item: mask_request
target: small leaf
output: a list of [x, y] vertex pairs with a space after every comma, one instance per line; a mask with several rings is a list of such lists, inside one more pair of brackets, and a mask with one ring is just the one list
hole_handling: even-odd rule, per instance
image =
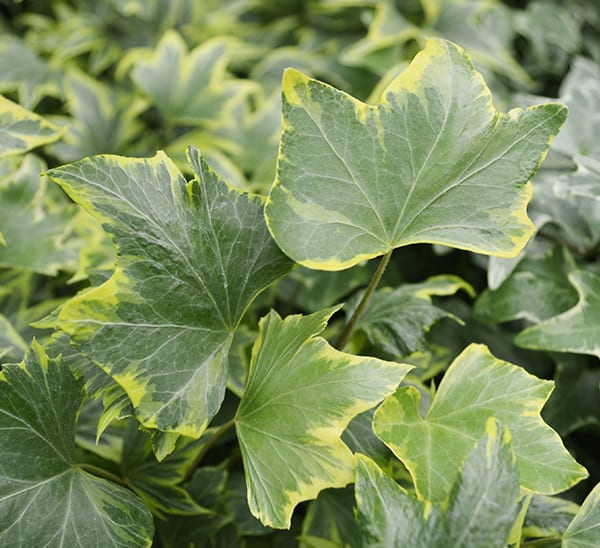
[[534, 495], [531, 500], [525, 518], [523, 526], [523, 537], [536, 537], [559, 536], [563, 533], [579, 510], [579, 506], [571, 501], [554, 496]]
[[0, 266], [27, 270], [53, 276], [60, 270], [73, 271], [76, 267], [77, 250], [66, 242], [71, 230], [71, 223], [78, 209], [65, 199], [62, 203], [48, 204], [46, 198], [48, 191], [46, 187], [47, 179], [40, 176], [45, 167], [40, 159], [32, 155], [24, 157], [22, 165], [11, 176], [0, 183], [0, 229], [5, 241], [6, 246], [0, 246]]
[[[421, 283], [415, 284], [404, 284], [394, 290], [387, 288], [376, 291], [356, 325], [356, 331], [364, 332], [370, 344], [382, 353], [382, 357], [397, 360], [425, 347], [425, 336], [433, 324], [442, 318], [449, 317], [461, 322], [456, 316], [432, 304], [431, 296], [451, 295], [462, 289], [473, 295], [474, 291], [470, 285], [456, 276], [435, 276]], [[361, 294], [352, 299], [345, 310], [347, 317], [350, 318], [359, 301]]]
[[579, 511], [563, 535], [562, 548], [593, 548], [597, 546], [600, 538], [600, 484], [597, 484], [584, 501]]
[[420, 416], [418, 408], [421, 394], [413, 387], [403, 387], [381, 405], [375, 414], [374, 427], [376, 433], [405, 465], [412, 475], [418, 496], [438, 503], [446, 498], [458, 474], [460, 466], [473, 444], [483, 435], [487, 418], [494, 417], [510, 429], [522, 487], [531, 491], [550, 494], [565, 490], [587, 476], [585, 469], [575, 462], [563, 445], [559, 437], [540, 417], [540, 411], [552, 389], [552, 382], [536, 379], [519, 367], [496, 358], [482, 345], [471, 344], [449, 367], [441, 382], [425, 417]]
[[489, 419], [484, 437], [468, 454], [461, 472], [454, 484], [447, 508], [419, 500], [410, 495], [379, 469], [375, 463], [366, 457], [358, 455], [356, 490], [359, 523], [363, 534], [363, 547], [406, 546], [421, 546], [429, 548], [445, 548], [449, 546], [489, 547], [505, 545], [518, 512], [519, 479], [508, 431], [500, 432], [498, 423], [493, 419]]
[[590, 354], [600, 358], [600, 340], [599, 331], [600, 317], [600, 276], [588, 271], [581, 270], [570, 273], [568, 278], [579, 294], [579, 301], [573, 308], [561, 314], [523, 331], [515, 339], [515, 343], [522, 347], [541, 350]]
[[36, 147], [56, 141], [62, 134], [61, 129], [50, 123], [40, 116], [1, 96], [0, 97], [0, 157], [24, 153]]
[[369, 106], [340, 91], [289, 68], [283, 78], [283, 128], [277, 177], [264, 210], [273, 238], [290, 257], [308, 267], [326, 270], [341, 270], [401, 246], [418, 243], [437, 243], [486, 254], [510, 257], [518, 254], [534, 231], [525, 211], [532, 191], [529, 182], [567, 114], [562, 105], [550, 104], [499, 114], [492, 105], [490, 92], [464, 51], [452, 43], [432, 38], [406, 70], [389, 85], [380, 104]]
[[322, 490], [329, 487], [341, 487], [353, 481], [353, 456], [340, 437], [352, 418], [377, 404], [386, 395], [391, 393], [409, 370], [409, 366], [347, 354], [336, 350], [319, 336], [335, 309], [329, 309], [306, 316], [293, 315], [282, 320], [273, 310], [259, 322], [260, 334], [254, 346], [247, 385], [236, 418], [236, 427], [248, 485], [248, 504], [252, 512], [266, 525], [278, 528], [289, 528], [293, 509], [299, 502], [314, 498]]
[[505, 322], [517, 319], [524, 319], [537, 323], [556, 315], [572, 307], [577, 302], [577, 293], [567, 279], [568, 273], [576, 268], [575, 262], [566, 247], [556, 246], [542, 256], [534, 256], [529, 254], [523, 259], [512, 273], [497, 289], [484, 291], [477, 300], [473, 310], [474, 317], [478, 320], [489, 323]]
[[2, 465], [0, 475], [0, 546], [52, 546], [68, 548], [84, 544], [121, 547], [151, 546], [153, 531], [151, 515], [140, 500], [127, 489], [89, 474], [77, 466], [75, 459], [75, 427], [83, 396], [81, 384], [59, 362], [49, 359], [38, 344], [34, 343], [31, 351], [20, 365], [6, 365], [0, 375], [0, 444], [3, 449]]
[[200, 46], [189, 52], [184, 41], [176, 31], [171, 30], [166, 32], [153, 53], [148, 59], [139, 58], [134, 67], [132, 77], [137, 86], [147, 94], [160, 111], [166, 123], [174, 125], [211, 125], [225, 116], [229, 104], [236, 102], [250, 91], [248, 81], [227, 78], [226, 67], [228, 61], [230, 42], [224, 38], [216, 38], [206, 41]]
[[82, 205], [101, 223], [117, 244], [119, 255], [115, 272], [107, 282], [75, 297], [65, 304], [59, 315], [59, 327], [70, 335], [76, 346], [125, 390], [144, 426], [198, 438], [222, 403], [227, 377], [227, 358], [233, 332], [249, 304], [257, 294], [292, 267], [292, 263], [279, 250], [268, 234], [262, 215], [262, 200], [229, 187], [201, 159], [194, 149], [189, 156], [198, 178], [187, 184], [172, 162], [162, 152], [149, 159], [130, 159], [113, 156], [98, 156], [52, 170], [48, 173], [74, 200]]

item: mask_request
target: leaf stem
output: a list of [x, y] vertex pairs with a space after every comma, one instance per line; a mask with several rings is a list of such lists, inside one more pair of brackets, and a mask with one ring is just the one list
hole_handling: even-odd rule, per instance
[[125, 487], [130, 488], [130, 487], [123, 478], [105, 469], [89, 463], [80, 463], [76, 466], [96, 476], [113, 482]]
[[222, 424], [207, 440], [201, 448], [195, 458], [189, 466], [185, 476], [184, 481], [188, 481], [204, 457], [220, 437], [228, 430], [235, 425], [235, 418], [233, 418]]
[[391, 250], [383, 256], [360, 302], [338, 338], [334, 346], [337, 350], [342, 350], [346, 344], [359, 318], [364, 311], [371, 297], [379, 283], [386, 268], [390, 260], [393, 250]]

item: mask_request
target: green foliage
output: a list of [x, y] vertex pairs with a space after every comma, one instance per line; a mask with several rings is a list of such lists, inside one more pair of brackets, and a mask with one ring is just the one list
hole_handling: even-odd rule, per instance
[[1, 546], [309, 547], [600, 546], [600, 160], [598, 111], [600, 107], [600, 10], [595, 0], [524, 0], [328, 0], [276, 2], [265, 0], [109, 0], [105, 2], [5, 2], [0, 11], [0, 284], [0, 540]]

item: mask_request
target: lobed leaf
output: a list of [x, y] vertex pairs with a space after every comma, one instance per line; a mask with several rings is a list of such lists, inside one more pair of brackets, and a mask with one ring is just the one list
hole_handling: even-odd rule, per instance
[[533, 492], [551, 494], [565, 490], [587, 476], [586, 471], [571, 457], [558, 436], [540, 417], [540, 411], [552, 389], [552, 382], [536, 379], [519, 367], [495, 358], [483, 345], [471, 344], [455, 359], [446, 372], [425, 417], [419, 414], [420, 393], [413, 387], [402, 387], [382, 404], [375, 414], [373, 429], [404, 464], [411, 474], [419, 497], [436, 502], [446, 499], [458, 474], [460, 466], [473, 444], [481, 437], [487, 420], [493, 417], [510, 429], [522, 487]]
[[116, 243], [119, 255], [115, 272], [105, 284], [70, 299], [61, 310], [58, 319], [60, 329], [68, 333], [78, 349], [110, 375], [126, 392], [144, 426], [198, 438], [222, 403], [227, 377], [227, 357], [233, 332], [249, 304], [257, 294], [292, 267], [292, 262], [282, 254], [268, 234], [262, 215], [262, 200], [229, 187], [203, 161], [195, 150], [190, 151], [190, 160], [198, 178], [187, 184], [172, 162], [162, 152], [149, 159], [130, 159], [113, 156], [98, 156], [51, 170], [49, 174], [74, 200], [82, 205], [101, 223]]
[[0, 546], [48, 546], [69, 548], [73, 546], [103, 547], [108, 545], [118, 547], [151, 546], [153, 527], [151, 516], [141, 501], [127, 489], [89, 474], [78, 466], [75, 459], [75, 429], [77, 417], [83, 400], [82, 386], [59, 361], [49, 360], [39, 345], [35, 343], [22, 364], [5, 366], [0, 374], [0, 437], [3, 453], [0, 469]]
[[408, 244], [437, 243], [492, 255], [512, 257], [522, 249], [535, 229], [525, 212], [531, 193], [530, 180], [567, 115], [562, 105], [550, 104], [500, 114], [492, 105], [491, 94], [466, 53], [456, 45], [440, 39], [430, 39], [408, 68], [389, 85], [380, 103], [373, 107], [289, 68], [283, 78], [283, 124], [278, 171], [265, 208], [268, 226], [279, 246], [297, 262], [315, 269], [340, 270]]
[[248, 485], [248, 504], [252, 513], [266, 525], [277, 528], [289, 528], [293, 509], [299, 502], [313, 498], [324, 488], [341, 487], [353, 481], [354, 465], [352, 453], [341, 439], [342, 433], [353, 417], [374, 406], [392, 392], [408, 371], [410, 366], [347, 354], [334, 349], [322, 338], [318, 337], [335, 309], [328, 309], [305, 316], [293, 315], [282, 320], [273, 310], [260, 321], [258, 338], [254, 346], [246, 388], [240, 403], [235, 422]]

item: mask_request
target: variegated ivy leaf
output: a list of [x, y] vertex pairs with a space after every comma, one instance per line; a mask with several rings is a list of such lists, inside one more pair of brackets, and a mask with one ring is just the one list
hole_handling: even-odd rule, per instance
[[[47, 166], [35, 155], [27, 155], [18, 169], [0, 183], [0, 231], [5, 241], [5, 245], [0, 247], [0, 266], [27, 270], [53, 276], [60, 270], [71, 271], [76, 270], [77, 250], [74, 246], [65, 244], [71, 230], [71, 222], [78, 210], [66, 198], [60, 203], [53, 203], [47, 199], [47, 179], [40, 175]], [[3, 162], [10, 161], [4, 158]]]
[[540, 412], [552, 389], [552, 382], [537, 379], [518, 366], [497, 359], [482, 345], [472, 344], [463, 351], [448, 368], [425, 416], [419, 413], [420, 393], [413, 387], [403, 387], [385, 401], [375, 413], [374, 430], [404, 464], [413, 478], [418, 496], [431, 501], [442, 501], [447, 497], [457, 476], [459, 467], [474, 443], [483, 435], [487, 419], [493, 417], [509, 428], [518, 466], [521, 486], [533, 492], [551, 494], [565, 490], [587, 476], [586, 471], [568, 453], [557, 434], [540, 418]]
[[[457, 276], [434, 276], [422, 283], [402, 285], [396, 289], [385, 288], [374, 293], [362, 315], [356, 325], [356, 330], [364, 332], [370, 344], [386, 358], [397, 360], [424, 348], [426, 334], [434, 323], [442, 318], [447, 317], [460, 321], [456, 316], [434, 305], [431, 301], [432, 296], [452, 295], [462, 289], [474, 296], [474, 289], [467, 283]], [[346, 314], [349, 319], [359, 302], [360, 293], [348, 303]]]
[[411, 546], [432, 548], [505, 546], [518, 512], [519, 480], [508, 429], [502, 431], [499, 424], [493, 419], [488, 419], [483, 437], [469, 452], [463, 465], [458, 463], [461, 469], [456, 471], [456, 479], [446, 507], [419, 500], [410, 495], [370, 459], [362, 455], [356, 456], [358, 461], [356, 486], [357, 516], [362, 534], [361, 546], [372, 548]]
[[299, 502], [313, 498], [324, 488], [344, 486], [354, 480], [354, 460], [351, 452], [341, 439], [341, 435], [352, 418], [375, 405], [393, 391], [408, 371], [410, 366], [347, 354], [334, 349], [319, 335], [325, 327], [328, 319], [336, 309], [328, 309], [306, 316], [294, 315], [282, 320], [274, 310], [261, 320], [259, 337], [254, 345], [247, 384], [235, 420], [248, 486], [248, 504], [252, 513], [266, 525], [278, 528], [289, 528], [293, 509]]
[[189, 157], [198, 178], [187, 183], [169, 158], [162, 153], [148, 159], [130, 159], [113, 156], [94, 157], [50, 171], [49, 175], [75, 200], [96, 217], [115, 241], [119, 255], [114, 275], [102, 285], [75, 297], [65, 304], [58, 317], [59, 327], [70, 335], [76, 346], [124, 388], [144, 426], [195, 437], [200, 436], [222, 403], [227, 377], [227, 356], [233, 332], [249, 304], [257, 294], [292, 267], [291, 261], [282, 254], [270, 237], [262, 217], [263, 199], [242, 193], [223, 182], [201, 159], [197, 151], [192, 150]]
[[55, 141], [61, 136], [62, 132], [58, 127], [50, 123], [40, 116], [5, 98], [0, 95], [0, 157], [23, 153], [36, 147]]
[[525, 211], [531, 194], [530, 180], [566, 116], [566, 109], [556, 103], [498, 113], [492, 105], [491, 94], [466, 53], [456, 45], [440, 39], [431, 39], [406, 70], [389, 85], [380, 103], [373, 107], [289, 68], [283, 79], [283, 128], [277, 177], [265, 208], [268, 225], [279, 246], [294, 260], [312, 268], [337, 271], [405, 245], [420, 243], [437, 243], [490, 255], [515, 256], [522, 248], [535, 230]]
[[250, 83], [228, 77], [226, 69], [229, 57], [230, 44], [226, 38], [216, 38], [205, 41], [202, 45], [189, 52], [183, 38], [176, 32], [172, 30], [165, 33], [151, 56], [139, 58], [134, 66], [132, 77], [136, 85], [147, 94], [161, 113], [165, 122], [170, 125], [211, 125], [223, 117], [229, 105], [243, 97], [252, 89]]
[[516, 344], [526, 348], [562, 352], [571, 352], [594, 355], [600, 358], [600, 276], [589, 271], [579, 270], [571, 273], [568, 278], [579, 294], [579, 302], [572, 308], [537, 325], [522, 331], [515, 339]]
[[5, 366], [0, 374], [0, 445], [3, 449], [0, 467], [0, 546], [52, 546], [68, 548], [78, 546], [145, 547], [152, 543], [153, 527], [151, 515], [137, 496], [127, 489], [90, 474], [77, 464], [75, 448], [75, 434], [76, 422], [83, 400], [82, 386], [59, 361], [49, 360], [36, 342], [22, 364]]
[[597, 484], [584, 501], [579, 511], [567, 528], [562, 537], [562, 548], [593, 548], [598, 545], [600, 537], [600, 484]]

